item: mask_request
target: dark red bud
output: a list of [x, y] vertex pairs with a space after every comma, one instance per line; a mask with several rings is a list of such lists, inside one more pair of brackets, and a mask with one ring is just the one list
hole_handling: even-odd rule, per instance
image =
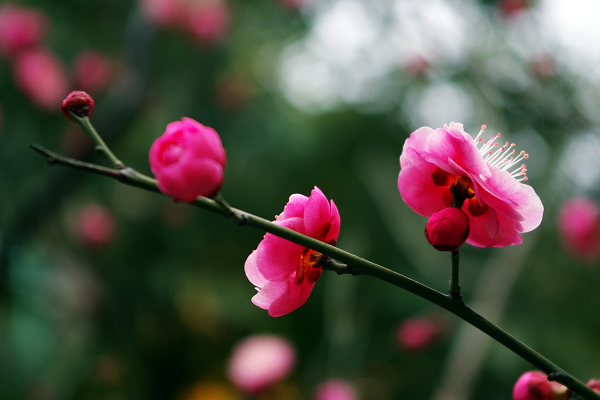
[[468, 217], [462, 210], [452, 207], [448, 207], [440, 210], [433, 214], [427, 223], [425, 229], [425, 235], [430, 244], [436, 249], [440, 251], [455, 251], [464, 244], [469, 235], [470, 230]]
[[80, 117], [86, 117], [91, 115], [94, 108], [94, 102], [91, 96], [87, 93], [83, 91], [73, 91], [61, 102], [61, 110], [64, 115], [71, 121], [76, 122], [73, 118], [70, 113], [72, 113]]

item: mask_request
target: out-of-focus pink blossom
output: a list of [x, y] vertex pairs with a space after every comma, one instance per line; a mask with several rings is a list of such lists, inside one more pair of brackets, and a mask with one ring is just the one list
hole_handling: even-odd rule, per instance
[[190, 4], [187, 10], [184, 23], [184, 28], [195, 40], [204, 45], [211, 45], [220, 41], [226, 33], [230, 17], [230, 10], [224, 1], [218, 0], [201, 0]]
[[401, 169], [398, 180], [399, 191], [404, 201], [418, 214], [429, 217], [439, 210], [453, 205], [453, 192], [459, 197], [462, 211], [467, 215], [470, 223], [470, 233], [466, 242], [472, 245], [482, 247], [501, 247], [522, 243], [521, 233], [533, 230], [541, 223], [543, 212], [543, 205], [534, 190], [529, 186], [520, 182], [527, 179], [525, 165], [520, 162], [529, 156], [523, 151], [516, 154], [513, 143], [498, 144], [500, 133], [485, 141], [479, 137], [484, 133], [484, 126], [475, 139], [463, 130], [462, 124], [452, 123], [441, 128], [433, 129], [424, 126], [412, 133], [405, 143], [400, 158]]
[[48, 23], [46, 16], [40, 11], [33, 9], [24, 8], [9, 2], [0, 5], [0, 52], [4, 57], [11, 58], [21, 51], [31, 47], [36, 47], [41, 44], [46, 34]]
[[185, 15], [186, 4], [184, 0], [139, 0], [139, 2], [142, 14], [152, 23], [161, 28], [173, 28], [180, 25]]
[[540, 371], [528, 371], [522, 375], [517, 381], [513, 389], [513, 400], [566, 400], [569, 396], [570, 392], [566, 387], [556, 382], [550, 381], [547, 378], [546, 374]]
[[465, 243], [470, 231], [468, 218], [462, 210], [451, 207], [447, 207], [434, 213], [428, 221], [425, 228], [425, 235], [429, 243], [436, 249], [442, 251], [455, 251]]
[[37, 106], [43, 109], [50, 110], [56, 110], [59, 106], [62, 100], [68, 93], [69, 87], [64, 66], [60, 60], [53, 54], [46, 50], [41, 48], [36, 48], [20, 52], [15, 59], [14, 66], [14, 75], [17, 85], [30, 100]]
[[113, 241], [116, 231], [116, 222], [111, 212], [103, 206], [96, 204], [91, 204], [82, 208], [79, 212], [77, 218], [77, 231], [82, 241], [86, 244], [92, 247], [103, 247], [109, 244]]
[[307, 0], [278, 0], [279, 3], [288, 8], [292, 10], [298, 10], [305, 6], [307, 2]]
[[168, 124], [163, 135], [154, 142], [150, 150], [149, 157], [150, 167], [158, 182], [158, 187], [161, 192], [172, 197], [177, 200], [190, 202], [199, 196], [209, 197], [215, 195], [219, 190], [223, 182], [226, 157], [220, 138], [215, 130], [201, 124], [193, 119], [184, 117], [181, 121], [176, 121]]
[[561, 207], [558, 217], [558, 223], [560, 236], [565, 247], [574, 255], [585, 261], [590, 262], [597, 260], [600, 256], [600, 209], [596, 203], [587, 197], [577, 197], [567, 200]]
[[424, 316], [416, 316], [404, 320], [398, 327], [396, 333], [396, 341], [401, 348], [414, 351], [425, 349], [434, 343], [442, 334], [443, 328], [439, 322]]
[[331, 379], [321, 383], [316, 389], [314, 400], [358, 400], [358, 393], [354, 385], [347, 381], [340, 379]]
[[600, 394], [600, 380], [599, 380], [592, 379], [587, 382], [586, 386], [590, 387], [593, 390], [597, 393]]
[[113, 78], [113, 67], [111, 62], [102, 52], [88, 50], [81, 53], [75, 58], [73, 66], [74, 82], [75, 87], [84, 91], [95, 92], [105, 90], [111, 82]]
[[[328, 259], [320, 253], [271, 234], [267, 233], [256, 249], [246, 260], [245, 271], [250, 282], [256, 286], [258, 293], [252, 298], [252, 302], [259, 307], [268, 310], [269, 315], [275, 317], [284, 315], [293, 311], [305, 303], [322, 271], [322, 263]], [[334, 202], [329, 203], [321, 190], [316, 187], [312, 190], [310, 197], [293, 193], [281, 214], [277, 217], [274, 223], [330, 244], [336, 244], [340, 228], [340, 216]]]
[[229, 379], [239, 390], [247, 394], [256, 395], [287, 377], [295, 367], [296, 357], [295, 348], [286, 340], [276, 335], [256, 335], [247, 338], [235, 346], [229, 362], [228, 369]]

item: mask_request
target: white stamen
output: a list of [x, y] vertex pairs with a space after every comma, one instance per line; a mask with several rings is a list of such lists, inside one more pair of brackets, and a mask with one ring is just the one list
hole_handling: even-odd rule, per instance
[[501, 132], [486, 141], [479, 137], [485, 132], [485, 125], [482, 125], [482, 128], [474, 140], [476, 146], [482, 145], [478, 149], [484, 160], [488, 165], [496, 167], [507, 172], [519, 182], [528, 180], [526, 173], [527, 171], [525, 163], [511, 171], [507, 171], [522, 160], [526, 159], [530, 156], [524, 151], [519, 152], [519, 154], [515, 156], [516, 151], [512, 148], [516, 146], [516, 144], [507, 142], [498, 149], [494, 151], [493, 148], [500, 145], [495, 141], [501, 136]]

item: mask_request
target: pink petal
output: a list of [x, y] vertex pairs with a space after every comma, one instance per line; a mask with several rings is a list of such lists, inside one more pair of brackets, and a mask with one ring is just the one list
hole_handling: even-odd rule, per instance
[[[287, 281], [291, 275], [295, 273], [301, 258], [304, 247], [271, 234], [266, 234], [264, 238], [257, 248], [257, 262], [260, 273], [269, 281]], [[280, 222], [276, 221], [277, 224], [304, 234], [304, 226], [302, 218], [291, 218]]]
[[403, 147], [403, 151], [400, 157], [400, 162], [401, 168], [406, 165], [410, 164], [410, 160], [411, 156], [405, 151], [410, 148], [418, 150], [427, 150], [427, 140], [429, 136], [433, 131], [433, 129], [429, 127], [422, 127], [413, 132], [410, 136], [405, 142]]
[[401, 196], [408, 206], [420, 215], [428, 217], [440, 209], [452, 206], [452, 195], [449, 190], [449, 186], [438, 186], [434, 185], [432, 179], [423, 175], [418, 168], [411, 165], [401, 168], [398, 180], [398, 185]]
[[[488, 166], [483, 159], [477, 148], [472, 141], [468, 141], [460, 132], [450, 129], [451, 130], [436, 129], [429, 137], [429, 153], [437, 157], [442, 160], [452, 160], [464, 170], [468, 171], [469, 173], [479, 175], [479, 174], [488, 175]], [[442, 169], [449, 170], [447, 169], [442, 167]]]
[[321, 190], [315, 186], [306, 204], [304, 212], [304, 222], [306, 234], [314, 238], [322, 225], [329, 222], [330, 210], [329, 202]]
[[330, 224], [330, 228], [328, 233], [324, 240], [327, 243], [331, 243], [333, 239], [337, 242], [340, 230], [341, 219], [340, 218], [339, 212], [333, 200], [331, 200], [330, 207], [330, 215], [329, 220]]
[[295, 284], [295, 276], [288, 283], [288, 289], [272, 302], [269, 308], [269, 315], [273, 317], [281, 316], [289, 313], [295, 310], [304, 304], [307, 300], [315, 284], [311, 283], [305, 278], [301, 284]]
[[522, 238], [514, 224], [514, 220], [511, 218], [499, 213], [497, 214], [499, 226], [498, 234], [495, 238], [491, 238], [486, 227], [486, 214], [478, 217], [469, 216], [470, 226], [470, 234], [466, 242], [474, 246], [481, 247], [503, 247], [522, 243]]
[[285, 207], [283, 212], [278, 216], [278, 220], [284, 220], [290, 218], [297, 217], [304, 218], [304, 211], [307, 200], [308, 202], [308, 197], [300, 194], [292, 194], [289, 198], [289, 200]]
[[260, 289], [256, 295], [252, 297], [251, 301], [257, 306], [263, 309], [268, 310], [270, 309], [273, 303], [285, 293], [288, 287], [288, 282], [268, 282]]
[[248, 257], [245, 263], [244, 268], [247, 277], [250, 282], [257, 287], [261, 288], [266, 285], [269, 281], [261, 274], [258, 268], [257, 260], [256, 255], [256, 250], [254, 250]]

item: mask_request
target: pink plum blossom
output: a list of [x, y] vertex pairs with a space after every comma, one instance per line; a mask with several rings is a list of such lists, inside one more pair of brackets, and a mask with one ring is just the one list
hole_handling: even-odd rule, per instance
[[437, 340], [440, 336], [442, 332], [442, 327], [439, 322], [424, 316], [415, 316], [402, 321], [396, 332], [396, 339], [399, 346], [404, 349], [415, 351], [425, 349]]
[[184, 29], [196, 40], [201, 44], [206, 45], [214, 44], [220, 41], [226, 33], [230, 16], [230, 11], [227, 5], [222, 0], [204, 0], [190, 4], [187, 8], [185, 18], [183, 25]]
[[557, 382], [549, 381], [544, 373], [540, 371], [528, 371], [522, 375], [517, 381], [513, 389], [513, 400], [566, 400], [569, 396], [570, 392], [566, 387]]
[[345, 380], [339, 379], [331, 379], [320, 383], [315, 392], [314, 400], [358, 400], [358, 395], [357, 390], [353, 384]]
[[519, 164], [529, 156], [523, 151], [516, 153], [513, 144], [498, 144], [500, 133], [485, 141], [479, 137], [484, 131], [484, 126], [475, 139], [465, 132], [461, 123], [451, 123], [435, 130], [425, 126], [413, 132], [405, 142], [400, 159], [401, 169], [398, 180], [399, 191], [404, 201], [418, 214], [429, 217], [439, 210], [453, 205], [453, 191], [458, 196], [461, 210], [469, 217], [470, 233], [466, 242], [479, 247], [501, 247], [522, 243], [521, 233], [533, 230], [542, 222], [543, 204], [533, 189], [522, 182], [527, 180], [525, 164]]
[[31, 47], [36, 47], [41, 44], [46, 35], [48, 24], [47, 17], [41, 12], [37, 10], [24, 8], [8, 2], [0, 6], [0, 53], [8, 58], [12, 58], [21, 51]]
[[149, 155], [150, 168], [157, 180], [158, 187], [161, 192], [172, 197], [177, 200], [189, 202], [199, 196], [210, 197], [218, 192], [223, 182], [223, 175], [226, 162], [226, 156], [219, 136], [214, 129], [203, 125], [193, 119], [185, 117], [181, 120], [169, 123], [163, 135], [156, 140], [151, 147]]
[[13, 66], [16, 83], [21, 90], [35, 105], [43, 109], [50, 110], [54, 110], [69, 91], [69, 86], [64, 65], [53, 53], [41, 48], [33, 48], [35, 49], [24, 50], [17, 55]]
[[[327, 257], [310, 249], [268, 233], [246, 260], [245, 271], [250, 282], [256, 286], [258, 293], [252, 298], [252, 302], [259, 307], [268, 310], [269, 315], [275, 317], [284, 315], [293, 311], [305, 303], [322, 271], [322, 264]], [[333, 245], [337, 242], [340, 228], [340, 216], [333, 200], [329, 203], [321, 190], [316, 187], [312, 190], [310, 197], [293, 193], [281, 214], [277, 217], [274, 223]]]
[[102, 205], [94, 204], [89, 204], [82, 208], [77, 215], [77, 232], [82, 241], [90, 247], [103, 247], [111, 243], [114, 239], [116, 228], [116, 223], [115, 219], [110, 211]]
[[87, 50], [78, 54], [74, 61], [73, 67], [74, 83], [77, 88], [85, 91], [92, 92], [106, 90], [111, 82], [113, 77], [113, 69], [112, 64], [106, 55], [100, 52], [91, 50]]
[[558, 217], [558, 224], [560, 236], [564, 245], [571, 253], [585, 261], [590, 262], [597, 260], [600, 256], [600, 209], [596, 203], [587, 197], [575, 197], [568, 200], [561, 206]]
[[228, 365], [228, 375], [230, 380], [240, 391], [252, 395], [258, 394], [287, 377], [293, 369], [296, 362], [296, 352], [291, 343], [279, 336], [265, 334], [248, 337], [235, 346]]

